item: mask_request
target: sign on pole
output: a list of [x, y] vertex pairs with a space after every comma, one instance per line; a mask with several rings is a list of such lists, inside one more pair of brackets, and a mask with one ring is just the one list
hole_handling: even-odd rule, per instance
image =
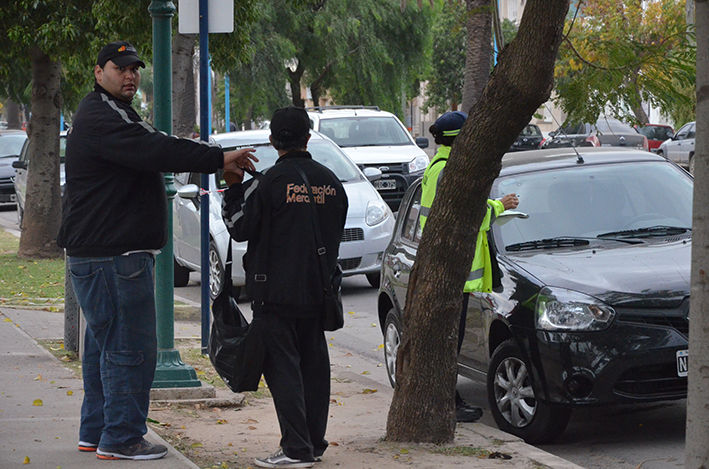
[[[208, 33], [232, 33], [234, 30], [234, 4], [233, 0], [208, 0]], [[199, 34], [199, 0], [179, 0], [179, 14], [178, 29], [180, 34]]]

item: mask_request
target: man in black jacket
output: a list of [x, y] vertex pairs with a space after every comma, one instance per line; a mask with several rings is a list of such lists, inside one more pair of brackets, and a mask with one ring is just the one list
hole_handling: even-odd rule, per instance
[[63, 219], [57, 241], [66, 250], [73, 285], [87, 324], [82, 362], [84, 390], [79, 439], [79, 451], [96, 452], [99, 459], [155, 459], [165, 456], [167, 449], [144, 440], [150, 393], [157, 357], [156, 318], [153, 275], [154, 256], [167, 243], [167, 197], [162, 171], [177, 172], [187, 171], [213, 173], [219, 169], [234, 170], [240, 167], [253, 168], [251, 149], [229, 152], [189, 140], [167, 136], [141, 120], [130, 104], [140, 84], [140, 68], [145, 67], [133, 46], [126, 42], [114, 42], [100, 50], [94, 72], [96, 80], [94, 90], [81, 101], [68, 136], [65, 162], [66, 182], [63, 204]]
[[[223, 217], [232, 237], [238, 241], [249, 241], [244, 261], [247, 291], [253, 300], [254, 315], [264, 321], [266, 355], [263, 374], [273, 396], [282, 436], [279, 450], [265, 458], [256, 458], [255, 465], [262, 467], [312, 467], [314, 461], [319, 460], [329, 444], [325, 439], [330, 393], [330, 368], [328, 351], [322, 324], [324, 290], [314, 229], [311, 203], [315, 204], [329, 273], [334, 271], [347, 213], [348, 203], [344, 188], [336, 176], [327, 168], [314, 160], [306, 150], [310, 134], [309, 118], [303, 108], [290, 107], [276, 110], [271, 121], [271, 142], [280, 156], [274, 166], [243, 184], [243, 170], [225, 174], [225, 180], [230, 187], [225, 193], [223, 204]], [[314, 195], [312, 201], [298, 167], [306, 174]]]

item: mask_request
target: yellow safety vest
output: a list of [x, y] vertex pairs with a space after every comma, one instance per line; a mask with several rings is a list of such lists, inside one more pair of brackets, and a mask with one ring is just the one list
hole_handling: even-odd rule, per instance
[[[477, 237], [475, 255], [469, 276], [464, 285], [464, 293], [479, 291], [490, 292], [492, 288], [492, 268], [487, 233], [495, 219], [504, 211], [504, 206], [500, 200], [487, 199], [487, 211]], [[447, 146], [441, 146], [431, 162], [424, 172], [422, 183], [421, 208], [419, 214], [421, 230], [423, 230], [432, 204], [436, 194], [437, 185], [450, 153], [451, 147]]]

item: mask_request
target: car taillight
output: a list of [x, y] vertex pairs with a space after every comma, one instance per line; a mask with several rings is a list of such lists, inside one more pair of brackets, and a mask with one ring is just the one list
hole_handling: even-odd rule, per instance
[[592, 136], [590, 136], [585, 139], [585, 141], [591, 144], [591, 146], [598, 147], [600, 146], [600, 142], [596, 135]]

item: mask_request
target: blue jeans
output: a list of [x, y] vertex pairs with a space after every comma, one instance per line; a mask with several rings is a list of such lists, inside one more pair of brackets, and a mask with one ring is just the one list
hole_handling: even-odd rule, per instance
[[155, 372], [157, 353], [155, 298], [153, 277], [154, 259], [150, 253], [136, 253], [125, 256], [105, 257], [99, 258], [69, 257], [68, 262], [73, 286], [87, 324], [82, 363], [83, 370], [84, 396], [81, 412], [80, 441], [97, 444], [102, 448], [116, 448], [137, 443], [147, 431], [146, 422], [149, 406], [149, 394]]

